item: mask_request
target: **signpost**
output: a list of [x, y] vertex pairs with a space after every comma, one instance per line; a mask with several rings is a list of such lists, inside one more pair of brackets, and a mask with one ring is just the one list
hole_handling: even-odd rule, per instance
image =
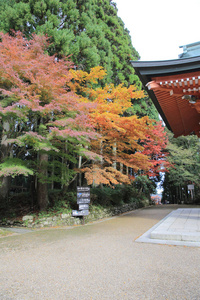
[[79, 210], [89, 210], [89, 204], [79, 204]]
[[72, 210], [72, 215], [73, 217], [77, 217], [82, 216], [83, 218], [83, 225], [84, 223], [84, 216], [87, 216], [89, 213], [90, 194], [90, 187], [77, 187], [77, 203], [79, 207], [79, 210]]
[[194, 190], [194, 184], [189, 184], [188, 186], [188, 190]]
[[72, 216], [76, 217], [79, 216], [85, 216], [89, 214], [89, 211], [87, 210], [82, 210], [80, 211], [76, 210], [72, 210]]
[[194, 184], [189, 184], [188, 187], [189, 192], [190, 190], [191, 196], [192, 201], [194, 198]]

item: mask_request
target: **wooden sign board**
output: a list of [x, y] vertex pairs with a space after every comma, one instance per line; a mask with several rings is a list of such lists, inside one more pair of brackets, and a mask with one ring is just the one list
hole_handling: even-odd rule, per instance
[[194, 190], [194, 184], [190, 184], [189, 186], [188, 184], [188, 190]]
[[79, 198], [81, 199], [77, 199], [77, 204], [86, 204], [90, 203], [90, 198]]
[[90, 193], [77, 193], [77, 199], [84, 198], [90, 198]]
[[77, 187], [77, 203], [79, 206], [79, 210], [74, 210], [72, 211], [72, 215], [73, 217], [77, 217], [82, 216], [83, 218], [83, 224], [84, 222], [84, 216], [87, 216], [89, 213], [90, 194], [90, 187]]
[[72, 210], [72, 216], [74, 217], [83, 216], [87, 216], [89, 214], [89, 210], [79, 210], [81, 211], [76, 210]]
[[90, 194], [90, 187], [77, 187], [77, 193], [80, 192], [89, 192]]
[[77, 204], [86, 204], [90, 203], [90, 187], [77, 187]]
[[89, 210], [89, 204], [79, 204], [79, 210]]

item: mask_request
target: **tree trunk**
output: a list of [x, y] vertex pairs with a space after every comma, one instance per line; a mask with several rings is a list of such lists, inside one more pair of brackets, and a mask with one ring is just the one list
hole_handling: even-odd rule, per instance
[[10, 187], [10, 178], [8, 177], [3, 177], [0, 184], [0, 198], [1, 198], [5, 200], [7, 198]]
[[[3, 131], [1, 141], [0, 158], [1, 162], [5, 161], [10, 155], [10, 151], [9, 146], [7, 142], [8, 137], [7, 134], [8, 134], [10, 130], [10, 126], [9, 122], [4, 122], [3, 125]], [[3, 177], [0, 182], [0, 196], [2, 199], [6, 199], [8, 195], [10, 187], [10, 177]]]
[[64, 183], [64, 157], [62, 157], [61, 168], [61, 189], [63, 190], [64, 185], [63, 181]]
[[54, 162], [54, 157], [52, 163], [51, 175], [52, 179], [51, 180], [51, 188], [53, 191], [54, 187], [54, 173], [55, 169]]
[[178, 205], [178, 196], [179, 198], [178, 193], [178, 186], [176, 186], [176, 200]]
[[[69, 163], [67, 159], [63, 156], [62, 161], [62, 170], [61, 168], [62, 176], [62, 181], [61, 188], [63, 191], [63, 192], [67, 191], [68, 188], [70, 184], [69, 173]], [[63, 154], [67, 154], [68, 152], [68, 145], [67, 140], [64, 145]], [[74, 179], [76, 182], [76, 177]], [[73, 181], [72, 179], [71, 183]], [[72, 168], [73, 170], [73, 167]]]
[[49, 202], [48, 197], [48, 191], [47, 174], [48, 156], [49, 155], [45, 153], [39, 155], [39, 179], [37, 185], [37, 196], [39, 208], [41, 211], [45, 211], [47, 208]]
[[129, 168], [130, 167], [126, 166], [126, 173], [127, 177], [129, 174]]
[[96, 187], [97, 186], [95, 178], [96, 178], [96, 174], [95, 169], [94, 167], [93, 176], [93, 180], [92, 187]]
[[[117, 143], [115, 142], [113, 146], [113, 155], [116, 159], [117, 153]], [[112, 165], [114, 169], [117, 169], [117, 165], [116, 160], [115, 160]]]
[[[79, 171], [79, 175], [78, 178], [79, 176], [78, 181], [78, 185], [81, 186], [82, 186], [82, 175]], [[82, 165], [82, 156], [79, 156], [78, 169], [80, 169]]]

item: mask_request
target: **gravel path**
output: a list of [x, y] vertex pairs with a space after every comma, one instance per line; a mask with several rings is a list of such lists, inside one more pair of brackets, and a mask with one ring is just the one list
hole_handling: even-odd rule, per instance
[[159, 207], [147, 208], [104, 221], [80, 227], [43, 230], [8, 237], [0, 239], [0, 300], [17, 299], [21, 300], [38, 299], [66, 300], [133, 299], [166, 299], [170, 300], [181, 299], [196, 300], [200, 299], [200, 248], [139, 243], [133, 242], [136, 238], [145, 232], [173, 210], [177, 206], [161, 206]]

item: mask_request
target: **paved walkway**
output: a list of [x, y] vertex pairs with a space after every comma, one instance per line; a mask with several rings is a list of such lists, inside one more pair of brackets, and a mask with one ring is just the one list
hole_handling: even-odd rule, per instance
[[152, 228], [149, 230], [139, 238], [137, 240], [138, 242], [159, 243], [175, 245], [194, 246], [200, 247], [200, 208], [179, 208], [168, 215], [162, 220]]
[[170, 213], [179, 207], [167, 205], [139, 210], [121, 216], [84, 226], [74, 227], [70, 229], [64, 228], [36, 231], [15, 235], [0, 239], [0, 300], [7, 300], [110, 300], [141, 300], [145, 299], [154, 300], [174, 300], [179, 299], [200, 300], [200, 292], [199, 278], [200, 270], [200, 248], [136, 242], [135, 240], [153, 227]]

